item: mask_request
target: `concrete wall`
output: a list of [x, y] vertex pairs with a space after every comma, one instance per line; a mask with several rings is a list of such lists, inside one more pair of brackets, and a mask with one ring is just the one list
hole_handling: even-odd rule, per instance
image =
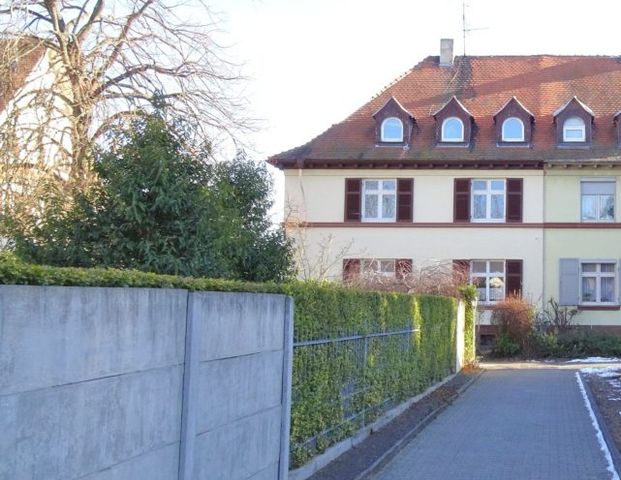
[[97, 480], [146, 478], [150, 480], [193, 479], [285, 479], [288, 462], [288, 437], [292, 302], [285, 296], [235, 293], [189, 293], [183, 290], [13, 286], [0, 286], [0, 479]]

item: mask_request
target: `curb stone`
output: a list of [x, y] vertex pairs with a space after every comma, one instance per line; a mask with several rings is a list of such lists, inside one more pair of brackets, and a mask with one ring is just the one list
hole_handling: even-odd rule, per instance
[[614, 467], [617, 472], [621, 471], [621, 455], [615, 443], [608, 427], [601, 413], [595, 397], [592, 392], [585, 375], [579, 370], [579, 374], [583, 381], [583, 384], [592, 409], [600, 428], [602, 435], [610, 453]]

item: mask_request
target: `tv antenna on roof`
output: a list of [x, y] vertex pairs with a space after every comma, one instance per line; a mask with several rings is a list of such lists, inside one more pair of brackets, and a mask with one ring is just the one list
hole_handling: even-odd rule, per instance
[[466, 37], [470, 32], [475, 31], [484, 30], [488, 28], [486, 27], [472, 28], [468, 28], [466, 21], [466, 8], [467, 6], [464, 0], [462, 3], [462, 23], [463, 45], [463, 55], [466, 56]]

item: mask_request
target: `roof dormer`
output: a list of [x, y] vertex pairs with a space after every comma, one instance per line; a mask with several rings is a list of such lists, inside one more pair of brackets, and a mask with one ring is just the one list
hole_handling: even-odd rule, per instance
[[471, 141], [472, 127], [474, 118], [459, 100], [454, 96], [432, 115], [436, 122], [436, 144], [439, 146], [447, 146], [468, 147]]
[[527, 146], [531, 144], [532, 140], [532, 133], [534, 121], [534, 115], [513, 95], [493, 116], [496, 130], [495, 135], [498, 146]]
[[376, 145], [389, 146], [393, 145], [398, 146], [402, 146], [409, 145], [412, 139], [413, 128], [415, 123], [414, 117], [392, 96], [380, 109], [373, 114], [376, 125], [375, 130], [376, 134], [375, 137]]
[[556, 127], [557, 145], [561, 147], [579, 147], [590, 146], [592, 139], [592, 129], [594, 118], [594, 114], [592, 110], [575, 96], [565, 104], [554, 112], [553, 116]]

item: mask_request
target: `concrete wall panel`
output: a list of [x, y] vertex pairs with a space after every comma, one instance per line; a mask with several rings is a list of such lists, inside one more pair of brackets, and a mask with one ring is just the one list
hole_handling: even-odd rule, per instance
[[280, 405], [282, 394], [282, 377], [283, 359], [282, 350], [206, 362], [200, 365], [199, 392], [200, 399], [197, 432], [202, 433], [237, 419]]
[[279, 350], [283, 350], [284, 321], [285, 309], [284, 295], [276, 295], [240, 293], [217, 293], [209, 292], [192, 294], [190, 301], [194, 303], [194, 312], [201, 320], [199, 333], [200, 337], [200, 352], [199, 361], [240, 356], [260, 352]]
[[198, 436], [195, 455], [197, 462], [194, 479], [202, 479], [248, 480], [257, 472], [261, 472], [277, 461], [279, 457], [279, 441], [281, 416], [280, 407], [239, 420], [228, 425], [203, 434]]
[[72, 479], [113, 466], [128, 459], [179, 441], [182, 367], [167, 367], [136, 374], [130, 374], [5, 396], [0, 399], [0, 430], [3, 439], [0, 445], [0, 476], [1, 480], [42, 479]]
[[3, 286], [0, 299], [0, 395], [88, 380], [100, 377], [183, 363], [187, 292], [179, 290], [153, 289], [56, 287]]

